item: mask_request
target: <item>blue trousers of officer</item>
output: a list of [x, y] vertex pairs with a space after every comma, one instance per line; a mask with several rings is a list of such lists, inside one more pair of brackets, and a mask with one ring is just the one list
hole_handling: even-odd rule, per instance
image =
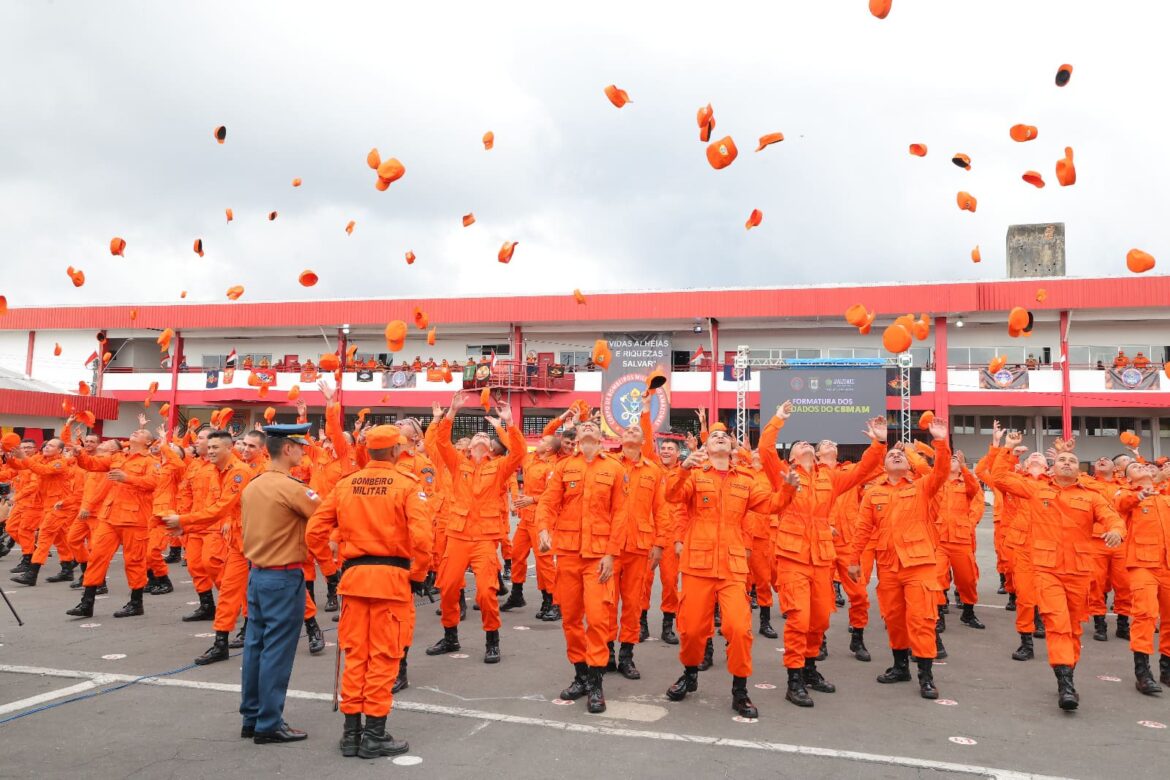
[[283, 710], [306, 605], [306, 592], [303, 570], [298, 567], [290, 570], [278, 570], [253, 568], [250, 573], [247, 592], [248, 618], [242, 668], [242, 696], [240, 711], [245, 726], [254, 726], [256, 732], [278, 731], [283, 721]]

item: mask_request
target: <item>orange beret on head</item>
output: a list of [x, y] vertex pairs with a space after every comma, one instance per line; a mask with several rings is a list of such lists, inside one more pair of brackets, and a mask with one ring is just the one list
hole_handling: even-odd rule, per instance
[[402, 439], [401, 433], [398, 427], [391, 425], [379, 425], [372, 428], [365, 433], [366, 446], [368, 450], [377, 450], [390, 448], [398, 444]]
[[721, 422], [717, 422], [709, 426], [708, 433], [721, 432], [728, 433], [728, 430], [725, 424]]

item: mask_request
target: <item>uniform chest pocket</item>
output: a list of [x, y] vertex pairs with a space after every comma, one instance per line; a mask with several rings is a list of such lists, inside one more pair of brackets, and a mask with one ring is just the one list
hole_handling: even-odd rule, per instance
[[686, 563], [687, 567], [698, 570], [711, 570], [714, 566], [714, 540], [693, 539], [685, 549]]
[[447, 528], [449, 531], [462, 532], [466, 527], [469, 511], [467, 507], [453, 506], [450, 510], [450, 514], [447, 523]]
[[730, 546], [728, 550], [729, 557], [728, 559], [730, 571], [735, 574], [747, 574], [749, 570], [748, 562], [745, 549], [738, 546]]
[[583, 474], [575, 471], [565, 471], [562, 478], [563, 490], [565, 496], [580, 496], [584, 489], [583, 478]]
[[1033, 552], [1032, 559], [1035, 566], [1051, 568], [1055, 567], [1057, 558], [1057, 544], [1055, 540], [1047, 539], [1034, 539], [1032, 544]]
[[607, 520], [605, 521], [595, 521], [590, 524], [590, 552], [597, 554], [604, 554], [609, 543], [611, 530], [611, 523]]

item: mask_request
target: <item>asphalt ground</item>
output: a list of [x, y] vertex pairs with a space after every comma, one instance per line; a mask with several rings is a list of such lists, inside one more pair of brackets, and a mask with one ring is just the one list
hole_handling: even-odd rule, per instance
[[[91, 621], [63, 615], [79, 597], [63, 583], [4, 587], [25, 621], [21, 628], [0, 604], [0, 777], [179, 778], [260, 776], [317, 777], [343, 770], [436, 778], [660, 777], [811, 778], [929, 778], [974, 777], [1166, 778], [1170, 751], [1170, 693], [1150, 698], [1135, 692], [1129, 644], [1112, 636], [1103, 644], [1086, 635], [1084, 654], [1075, 675], [1082, 705], [1074, 714], [1057, 709], [1054, 678], [1044, 659], [1044, 641], [1036, 640], [1039, 659], [1022, 663], [1009, 658], [1019, 641], [995, 575], [989, 516], [980, 527], [981, 603], [978, 612], [988, 628], [982, 632], [961, 626], [953, 606], [944, 638], [950, 657], [936, 666], [939, 702], [921, 700], [915, 683], [880, 685], [873, 680], [891, 661], [875, 598], [866, 639], [875, 661], [862, 664], [849, 655], [846, 610], [836, 612], [829, 635], [830, 657], [819, 665], [838, 693], [813, 695], [817, 706], [803, 710], [785, 702], [781, 641], [755, 636], [751, 695], [762, 716], [754, 723], [735, 720], [721, 642], [717, 641], [716, 666], [701, 674], [699, 691], [678, 704], [663, 695], [681, 671], [676, 648], [656, 639], [661, 616], [655, 608], [650, 618], [654, 639], [638, 647], [635, 657], [643, 679], [633, 682], [611, 673], [604, 681], [609, 710], [599, 717], [586, 714], [584, 702], [557, 703], [558, 692], [571, 680], [560, 624], [535, 620], [539, 599], [531, 569], [526, 591], [529, 607], [503, 615], [501, 664], [486, 667], [478, 611], [461, 624], [462, 656], [428, 657], [421, 651], [443, 633], [433, 609], [422, 600], [409, 668], [411, 687], [396, 698], [388, 729], [412, 745], [406, 756], [368, 761], [341, 758], [336, 748], [342, 720], [331, 708], [335, 631], [328, 612], [318, 616], [331, 644], [324, 655], [310, 656], [303, 638], [294, 669], [285, 718], [311, 734], [307, 742], [259, 747], [238, 737], [239, 650], [226, 662], [196, 668], [190, 662], [211, 643], [211, 623], [183, 624], [179, 619], [196, 599], [183, 567], [173, 567], [176, 593], [146, 597], [146, 616], [115, 621], [111, 614], [128, 598], [119, 560], [111, 568], [111, 596], [101, 597]], [[4, 558], [4, 572], [15, 563], [15, 555]]]

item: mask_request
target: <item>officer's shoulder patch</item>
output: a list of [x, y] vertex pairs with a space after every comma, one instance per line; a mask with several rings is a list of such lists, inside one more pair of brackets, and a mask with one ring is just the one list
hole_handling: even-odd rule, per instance
[[421, 492], [418, 493], [418, 498], [423, 501], [427, 501], [428, 499], [427, 494], [424, 492], [419, 491]]
[[233, 481], [236, 483], [241, 483], [243, 480], [243, 476], [239, 474], [237, 474], [233, 477]]
[[312, 488], [307, 488], [305, 492], [306, 496], [311, 500], [319, 500], [320, 496]]

